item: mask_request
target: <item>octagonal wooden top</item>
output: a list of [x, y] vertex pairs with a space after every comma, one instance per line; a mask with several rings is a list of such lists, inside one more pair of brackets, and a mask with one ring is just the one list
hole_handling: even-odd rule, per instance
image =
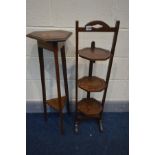
[[26, 35], [27, 37], [32, 38], [37, 40], [46, 41], [44, 42], [53, 41], [65, 41], [69, 38], [72, 33], [72, 32], [60, 30], [52, 30], [50, 31], [35, 31], [30, 33]]
[[80, 49], [79, 52], [79, 56], [86, 59], [94, 61], [99, 60], [106, 60], [112, 56], [110, 52], [111, 51], [109, 51], [105, 49], [99, 48], [95, 48], [93, 49], [88, 47], [86, 48]]
[[103, 81], [105, 80], [95, 76], [90, 77], [86, 76], [85, 76], [83, 77], [82, 78], [78, 80], [78, 86], [82, 89], [89, 92], [99, 92], [106, 88], [107, 85], [105, 81]]
[[99, 114], [102, 110], [102, 107], [100, 102], [93, 98], [87, 99], [88, 98], [83, 98], [82, 100], [78, 102], [78, 111], [86, 115], [95, 115]]

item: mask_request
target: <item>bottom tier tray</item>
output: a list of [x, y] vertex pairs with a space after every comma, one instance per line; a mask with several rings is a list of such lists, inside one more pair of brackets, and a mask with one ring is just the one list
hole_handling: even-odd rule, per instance
[[82, 100], [78, 102], [78, 111], [86, 115], [90, 115], [91, 117], [91, 115], [95, 115], [99, 114], [102, 110], [102, 107], [100, 102], [93, 98], [88, 99], [86, 98], [82, 99]]
[[[58, 98], [54, 98], [46, 101], [49, 106], [56, 110], [60, 110], [59, 105], [59, 103]], [[66, 100], [66, 96], [62, 96], [64, 97], [61, 97], [61, 104], [63, 110]]]

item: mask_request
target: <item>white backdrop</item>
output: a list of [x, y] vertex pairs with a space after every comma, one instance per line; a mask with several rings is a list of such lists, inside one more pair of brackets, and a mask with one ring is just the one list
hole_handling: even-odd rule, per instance
[[[68, 77], [70, 98], [74, 101], [75, 95], [74, 91], [75, 77], [75, 37], [74, 33], [75, 26], [75, 21], [78, 20], [81, 26], [92, 20], [102, 20], [106, 22], [110, 25], [114, 26], [116, 20], [120, 20], [120, 29], [117, 42], [115, 55], [107, 96], [107, 101], [128, 101], [129, 97], [129, 82], [128, 78], [129, 62], [129, 38], [128, 31], [129, 33], [128, 24], [129, 24], [128, 17], [128, 6], [128, 0], [73, 0], [27, 0], [27, 25], [26, 27], [27, 33], [38, 30], [42, 30], [61, 29], [70, 31], [74, 32], [72, 35], [66, 43]], [[26, 97], [27, 101], [41, 101], [42, 98], [39, 65], [37, 50], [37, 45], [36, 41], [31, 39], [27, 38], [26, 49], [26, 59], [27, 63], [26, 70], [26, 83], [27, 91]], [[57, 97], [56, 91], [55, 72], [53, 57], [53, 53], [45, 50], [45, 70], [46, 76], [47, 98]], [[82, 34], [80, 37], [80, 47], [90, 46], [90, 42], [95, 39], [96, 45], [102, 47], [109, 49], [111, 44], [112, 35], [108, 33], [104, 35], [105, 34]], [[107, 62], [97, 62], [95, 65], [96, 70], [92, 73], [105, 78]], [[88, 71], [88, 62], [80, 59], [80, 67], [79, 76], [85, 75]], [[102, 96], [102, 93], [95, 93], [91, 95], [96, 97], [100, 100]], [[79, 97], [85, 96], [85, 92], [81, 90]], [[62, 89], [62, 93], [64, 95], [63, 80], [61, 75]], [[61, 73], [62, 76], [62, 70]]]

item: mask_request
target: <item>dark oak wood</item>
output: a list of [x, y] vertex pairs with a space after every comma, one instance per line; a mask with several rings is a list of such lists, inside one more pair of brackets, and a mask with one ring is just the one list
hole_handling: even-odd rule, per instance
[[[110, 30], [110, 29], [109, 25], [108, 25], [102, 21], [99, 21], [95, 20], [97, 21], [92, 21], [86, 24], [85, 27], [87, 31], [89, 31], [94, 30], [92, 31], [101, 30]], [[97, 27], [96, 28], [96, 26], [97, 26]]]
[[90, 61], [89, 66], [89, 77], [93, 76], [92, 75], [93, 67], [93, 63], [96, 61]]
[[27, 37], [32, 38], [37, 40], [46, 41], [44, 42], [54, 41], [58, 42], [59, 41], [64, 41], [68, 39], [72, 33], [67, 31], [59, 30], [55, 30], [51, 31], [35, 31], [27, 35]]
[[92, 30], [87, 30], [86, 27], [79, 27], [78, 30], [80, 32], [111, 32], [115, 31], [115, 28], [110, 28], [106, 30], [104, 28], [102, 29], [98, 29], [92, 28]]
[[[105, 99], [106, 99], [107, 90], [109, 82], [111, 70], [113, 61], [113, 57], [111, 57], [110, 61], [109, 61], [107, 73], [106, 78], [107, 87], [104, 92], [102, 100], [102, 106], [104, 110]], [[115, 25], [116, 29], [115, 33], [114, 33], [112, 45], [111, 52], [113, 56], [115, 52], [115, 50], [117, 39], [119, 29], [120, 21], [117, 21]], [[104, 112], [101, 112], [101, 116], [102, 118], [102, 113]]]
[[77, 30], [79, 32], [116, 32], [117, 30], [117, 28], [115, 27], [110, 27], [109, 25], [102, 21], [96, 20], [97, 21], [92, 21], [87, 23], [84, 27], [79, 27], [78, 25]]
[[47, 122], [47, 114], [46, 99], [46, 93], [45, 82], [44, 67], [44, 63], [43, 52], [43, 48], [39, 47], [38, 48], [38, 54], [39, 58], [40, 70], [41, 81], [42, 89], [43, 105], [44, 113], [44, 117]]
[[[75, 132], [78, 132], [78, 125], [80, 120], [81, 122], [81, 119], [92, 118], [97, 118], [97, 119], [99, 126], [100, 131], [103, 131], [102, 120], [102, 116], [108, 85], [109, 82], [111, 69], [114, 55], [117, 38], [119, 27], [120, 22], [116, 21], [115, 27], [110, 27], [109, 25], [102, 21], [92, 21], [88, 23], [83, 27], [79, 27], [79, 24], [77, 20], [76, 22], [76, 95], [76, 104], [75, 125]], [[87, 47], [79, 50], [78, 46], [79, 42], [78, 43], [79, 37], [79, 33], [81, 32], [110, 32], [114, 33], [113, 41], [111, 51], [104, 49], [96, 47], [95, 46], [95, 42], [93, 41], [92, 40], [91, 47]], [[106, 78], [106, 80], [104, 80], [92, 75], [93, 71], [93, 63], [100, 60], [101, 61], [107, 60], [108, 59], [109, 59], [109, 63]], [[87, 77], [84, 77], [78, 80], [78, 57], [81, 57], [85, 59], [89, 60], [89, 72]], [[94, 99], [90, 98], [90, 92], [94, 92], [101, 91], [104, 90], [103, 95], [102, 102], [100, 103]], [[83, 90], [87, 91], [87, 98], [83, 99], [79, 102], [78, 99], [78, 87], [82, 88]], [[81, 115], [81, 113], [85, 115], [85, 116]]]
[[111, 27], [110, 26], [104, 22], [102, 21], [97, 20], [89, 22], [84, 26], [91, 26], [100, 25], [103, 29], [103, 27], [107, 29]]
[[[92, 77], [93, 65], [94, 62], [92, 61], [90, 61], [89, 66], [89, 77]], [[87, 98], [90, 98], [90, 93], [91, 92], [87, 91]], [[80, 87], [80, 82], [79, 85], [80, 89], [81, 88], [83, 87]]]
[[78, 86], [82, 89], [89, 92], [99, 92], [105, 89], [106, 87], [106, 82], [104, 81], [105, 80], [95, 76], [88, 77], [90, 76], [86, 76], [78, 80]]
[[110, 51], [106, 50], [107, 49], [98, 48], [94, 48], [94, 49], [87, 47], [88, 48], [84, 48], [80, 50], [79, 51], [79, 56], [88, 60], [94, 61], [101, 60], [105, 60], [109, 59], [112, 55], [111, 55]]
[[58, 59], [58, 48], [57, 43], [53, 46], [55, 46], [55, 48], [54, 52], [55, 50], [54, 55], [55, 65], [56, 77], [57, 81], [56, 79], [57, 85], [57, 90], [58, 98], [59, 108], [60, 110], [59, 109], [60, 119], [60, 123], [61, 133], [63, 134], [64, 133], [63, 122], [63, 117], [62, 108], [61, 99], [61, 95], [60, 80], [59, 66]]
[[86, 98], [82, 99], [82, 100], [78, 102], [78, 111], [88, 116], [90, 115], [90, 117], [93, 115], [97, 115], [98, 114], [102, 111], [102, 107], [100, 102], [93, 98], [88, 99]]
[[75, 42], [76, 46], [76, 64], [75, 68], [76, 66], [75, 75], [75, 102], [76, 106], [75, 111], [75, 122], [76, 124], [77, 110], [78, 94], [78, 40], [79, 38], [78, 33], [78, 29], [79, 25], [78, 21], [76, 21], [76, 25], [75, 29], [76, 35], [76, 41], [75, 39], [76, 43]]
[[95, 49], [95, 41], [92, 41], [91, 44], [91, 49]]
[[[91, 61], [90, 59], [89, 66], [89, 77], [92, 77], [93, 67], [93, 63], [95, 63], [95, 61]], [[95, 50], [93, 49], [95, 49], [95, 42], [93, 40], [91, 43], [91, 49]], [[91, 98], [90, 97], [90, 92], [88, 90], [87, 95], [87, 99]]]
[[53, 43], [50, 44], [49, 42], [45, 42], [45, 41], [38, 40], [37, 43], [38, 43], [38, 47], [46, 49], [52, 52], [51, 49], [54, 49]]
[[[47, 100], [47, 104], [51, 107], [57, 111], [60, 111], [61, 110], [60, 107], [58, 98], [52, 98], [54, 99]], [[66, 96], [62, 96], [64, 97], [61, 97], [61, 108], [63, 109], [65, 105], [66, 100]]]
[[[40, 69], [42, 88], [43, 97], [44, 113], [45, 118], [47, 121], [47, 109], [46, 105], [50, 106], [50, 107], [59, 112], [60, 118], [60, 127], [62, 135], [64, 133], [63, 118], [63, 113], [62, 111], [64, 107], [65, 102], [67, 101], [67, 108], [68, 112], [70, 111], [69, 106], [69, 100], [68, 85], [67, 78], [66, 63], [65, 48], [64, 41], [68, 40], [67, 39], [72, 33], [67, 31], [57, 30], [55, 31], [39, 31], [33, 32], [27, 35], [27, 37], [32, 38], [37, 40], [38, 44], [38, 52], [40, 65]], [[46, 100], [46, 89], [45, 84], [44, 65], [43, 52], [43, 48], [46, 49], [47, 49], [54, 53], [55, 68], [56, 72], [56, 77], [57, 91], [58, 97], [54, 99], [52, 99]], [[59, 65], [58, 58], [58, 44], [62, 45], [61, 51], [62, 63], [65, 89], [66, 96], [62, 97], [61, 95], [60, 82]]]
[[69, 98], [68, 82], [67, 79], [67, 74], [66, 59], [65, 51], [65, 47], [64, 45], [61, 49], [61, 53], [62, 65], [63, 73], [65, 88], [65, 92], [67, 99], [66, 98], [67, 102], [67, 109], [68, 113], [70, 113]]

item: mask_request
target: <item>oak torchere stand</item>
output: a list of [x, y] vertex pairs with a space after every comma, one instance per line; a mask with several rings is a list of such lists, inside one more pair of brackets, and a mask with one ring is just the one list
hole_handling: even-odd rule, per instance
[[[70, 112], [69, 103], [69, 96], [68, 87], [67, 76], [66, 65], [65, 46], [65, 41], [69, 38], [72, 33], [67, 31], [56, 30], [58, 31], [36, 31], [31, 33], [26, 36], [37, 40], [38, 48], [38, 52], [40, 67], [40, 72], [42, 88], [43, 104], [45, 120], [47, 120], [47, 105], [59, 112], [60, 116], [60, 125], [62, 135], [64, 133], [63, 120], [63, 109], [66, 101], [67, 103], [67, 111]], [[44, 76], [44, 62], [43, 49], [46, 49], [52, 51], [54, 54], [55, 67], [56, 75], [57, 91], [58, 97], [53, 99], [47, 100], [46, 97], [45, 74]], [[59, 67], [58, 56], [58, 52], [59, 52], [58, 48], [59, 44], [61, 47], [59, 48], [61, 48], [60, 52], [61, 52], [62, 65], [63, 71], [65, 94], [67, 96], [61, 96], [60, 79]]]
[[[83, 27], [79, 27], [79, 23], [80, 22], [76, 21], [76, 78], [76, 95], [75, 93], [76, 99], [76, 104], [75, 125], [75, 130], [76, 134], [79, 131], [78, 126], [79, 122], [82, 120], [90, 118], [96, 119], [98, 122], [100, 131], [103, 131], [102, 120], [102, 115], [108, 86], [110, 75], [112, 65], [114, 56], [117, 37], [119, 29], [120, 21], [116, 21], [115, 27], [111, 27], [102, 21], [92, 21], [88, 23]], [[114, 34], [113, 39], [112, 46], [110, 51], [105, 49], [95, 47], [95, 41], [91, 41], [91, 47], [87, 47], [79, 50], [79, 32], [108, 32], [113, 32]], [[97, 61], [106, 61], [104, 60], [109, 60], [108, 68], [106, 78], [105, 80], [96, 76], [93, 76], [93, 64]], [[88, 76], [85, 76], [79, 79], [78, 78], [78, 59], [79, 57], [83, 58], [89, 61], [89, 69]], [[102, 100], [101, 102], [95, 99], [90, 97], [90, 93], [93, 92], [102, 92], [100, 91], [104, 91]], [[78, 101], [78, 87], [86, 91], [87, 91], [87, 97], [82, 99], [83, 100]]]

